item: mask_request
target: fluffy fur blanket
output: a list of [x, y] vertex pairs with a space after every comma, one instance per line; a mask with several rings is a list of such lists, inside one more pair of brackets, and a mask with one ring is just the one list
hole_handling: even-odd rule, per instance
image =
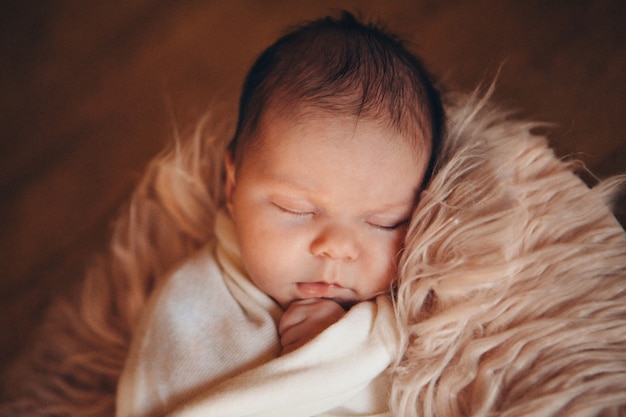
[[[409, 230], [395, 303], [403, 334], [403, 344], [395, 365], [391, 407], [397, 416], [626, 416], [626, 236], [605, 204], [620, 180], [614, 179], [589, 189], [572, 173], [571, 166], [556, 159], [543, 138], [532, 134], [535, 124], [510, 120], [508, 114], [472, 97], [459, 99], [448, 107], [448, 131], [436, 173], [421, 199]], [[113, 416], [115, 389], [139, 314], [150, 292], [170, 268], [211, 239], [214, 215], [221, 202], [221, 158], [225, 136], [209, 130], [209, 122], [189, 140], [156, 157], [114, 227], [110, 250], [89, 269], [79, 292], [54, 303], [41, 328], [39, 341], [4, 379], [4, 405], [0, 407], [0, 415], [59, 416]]]

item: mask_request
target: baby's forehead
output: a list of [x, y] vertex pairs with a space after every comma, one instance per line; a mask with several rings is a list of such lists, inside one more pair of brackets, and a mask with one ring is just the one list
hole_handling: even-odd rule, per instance
[[255, 155], [262, 156], [267, 149], [279, 147], [283, 145], [296, 146], [304, 137], [323, 146], [336, 147], [338, 152], [346, 152], [346, 147], [338, 146], [348, 141], [354, 145], [353, 150], [365, 147], [377, 149], [381, 154], [391, 155], [395, 154], [401, 157], [408, 155], [412, 157], [416, 167], [426, 165], [430, 155], [431, 147], [430, 142], [422, 137], [419, 133], [409, 136], [403, 135], [389, 121], [376, 118], [370, 118], [337, 112], [333, 113], [310, 108], [305, 111], [295, 112], [281, 112], [277, 111], [267, 112], [261, 119], [254, 134], [250, 141], [248, 156], [254, 158]]
[[[302, 134], [307, 134], [306, 129], [312, 126], [323, 126], [326, 131], [330, 133], [336, 129], [343, 129], [345, 140], [354, 135], [349, 134], [364, 129], [374, 129], [384, 137], [389, 138], [389, 146], [407, 148], [417, 156], [423, 154], [425, 150], [430, 154], [431, 138], [425, 136], [419, 128], [412, 129], [408, 131], [402, 129], [394, 122], [390, 116], [382, 114], [370, 114], [366, 113], [354, 114], [343, 111], [331, 111], [310, 105], [301, 105], [293, 104], [289, 106], [272, 106], [262, 113], [257, 129], [257, 133], [273, 129], [277, 124], [288, 124], [295, 130], [300, 129]], [[264, 140], [281, 140], [285, 138], [275, 135], [262, 135]], [[346, 130], [346, 126], [352, 126], [352, 132]]]

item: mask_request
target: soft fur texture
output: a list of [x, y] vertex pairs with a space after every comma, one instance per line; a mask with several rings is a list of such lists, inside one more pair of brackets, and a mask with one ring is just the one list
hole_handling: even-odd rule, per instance
[[[626, 416], [626, 237], [605, 203], [621, 179], [609, 180], [590, 190], [572, 173], [570, 166], [556, 159], [543, 138], [531, 134], [534, 124], [509, 120], [507, 114], [474, 97], [460, 98], [448, 107], [448, 131], [436, 173], [416, 208], [401, 265], [396, 305], [404, 342], [395, 370], [391, 407], [397, 416]], [[191, 139], [155, 159], [115, 225], [110, 251], [89, 269], [80, 293], [54, 303], [40, 331], [41, 339], [5, 378], [6, 403], [0, 407], [0, 415], [113, 416], [115, 388], [141, 308], [158, 280], [171, 268], [211, 238], [214, 215], [221, 202], [221, 160], [225, 134], [207, 135], [208, 129], [199, 129]]]
[[77, 293], [56, 301], [50, 309], [40, 330], [37, 342], [3, 379], [4, 405], [0, 406], [0, 416], [65, 416], [98, 417], [114, 415], [115, 391], [140, 312], [152, 290], [169, 270], [212, 238], [214, 216], [221, 202], [222, 160], [226, 136], [217, 131], [208, 132], [207, 126], [213, 123], [208, 119], [202, 122], [189, 141], [181, 143], [159, 155], [151, 163], [127, 206], [115, 222], [109, 251], [97, 260], [88, 270], [83, 284]]
[[532, 124], [507, 121], [506, 114], [472, 98], [450, 110], [449, 130], [439, 169], [416, 210], [407, 239], [397, 299], [397, 309], [405, 339], [405, 350], [395, 374], [392, 403], [397, 416], [626, 416], [626, 237], [604, 203], [620, 179], [609, 181], [590, 191], [547, 147], [544, 138], [531, 135]]

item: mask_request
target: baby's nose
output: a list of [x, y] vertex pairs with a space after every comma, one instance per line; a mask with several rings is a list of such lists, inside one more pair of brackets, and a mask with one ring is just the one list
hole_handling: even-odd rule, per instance
[[352, 262], [359, 258], [360, 251], [357, 236], [349, 227], [336, 225], [324, 227], [312, 242], [310, 248], [312, 254], [319, 257]]

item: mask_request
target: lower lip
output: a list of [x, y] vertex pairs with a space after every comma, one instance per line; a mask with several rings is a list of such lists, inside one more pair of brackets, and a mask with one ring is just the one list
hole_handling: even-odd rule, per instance
[[335, 284], [330, 284], [322, 282], [307, 282], [305, 283], [298, 283], [297, 286], [298, 289], [301, 294], [308, 297], [331, 297], [339, 290], [343, 288], [339, 285]]

